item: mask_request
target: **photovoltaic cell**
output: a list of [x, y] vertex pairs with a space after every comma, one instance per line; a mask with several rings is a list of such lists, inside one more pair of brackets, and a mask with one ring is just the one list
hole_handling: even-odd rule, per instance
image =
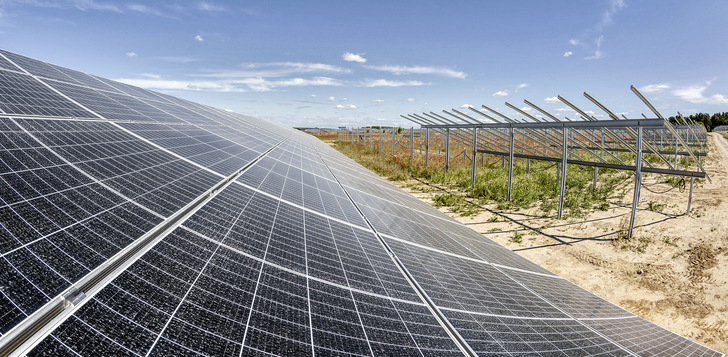
[[4, 70], [0, 70], [0, 109], [3, 113], [29, 115], [60, 117], [95, 118], [95, 116], [50, 89], [30, 76], [14, 72]]
[[[111, 355], [387, 355], [448, 356], [470, 351], [484, 355], [722, 355], [661, 328], [611, 304], [496, 244], [383, 180], [316, 139], [292, 129], [1, 51], [0, 62], [0, 146], [0, 345], [29, 323], [27, 317], [101, 270], [102, 265], [124, 256], [119, 253], [139, 243], [139, 256], [132, 256], [93, 290], [64, 307], [70, 312], [49, 334], [33, 337], [36, 347], [26, 353], [32, 356]], [[99, 114], [97, 119], [90, 114], [65, 96]]]

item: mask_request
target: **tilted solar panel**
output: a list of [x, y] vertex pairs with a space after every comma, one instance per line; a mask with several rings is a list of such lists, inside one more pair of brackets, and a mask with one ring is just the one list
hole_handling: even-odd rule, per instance
[[504, 248], [391, 185], [314, 138], [287, 127], [220, 110], [39, 61], [0, 50], [0, 315], [0, 354], [40, 355], [408, 355], [431, 356], [491, 354], [574, 355], [722, 355], [663, 329], [608, 302]]

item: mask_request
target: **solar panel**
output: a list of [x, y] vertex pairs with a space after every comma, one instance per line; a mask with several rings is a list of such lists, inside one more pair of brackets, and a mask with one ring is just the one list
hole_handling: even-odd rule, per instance
[[496, 244], [386, 182], [314, 138], [287, 127], [235, 114], [42, 62], [0, 50], [0, 75], [3, 100], [0, 136], [0, 353], [43, 355], [405, 355], [433, 356], [491, 354], [634, 355], [722, 355], [637, 317]]

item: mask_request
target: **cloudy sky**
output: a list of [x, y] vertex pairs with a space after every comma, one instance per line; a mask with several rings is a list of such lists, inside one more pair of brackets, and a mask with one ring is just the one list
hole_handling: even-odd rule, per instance
[[604, 114], [581, 95], [585, 90], [615, 112], [634, 118], [650, 112], [628, 88], [634, 84], [666, 115], [728, 111], [728, 28], [725, 24], [728, 1], [626, 0], [577, 1], [556, 0], [544, 1], [337, 1], [220, 1], [0, 0], [0, 47], [24, 55], [218, 107], [294, 126], [412, 125], [398, 115], [484, 104], [514, 117], [518, 114], [504, 105], [505, 101], [522, 108], [524, 98], [562, 117], [577, 117], [554, 97], [560, 95], [597, 116]]

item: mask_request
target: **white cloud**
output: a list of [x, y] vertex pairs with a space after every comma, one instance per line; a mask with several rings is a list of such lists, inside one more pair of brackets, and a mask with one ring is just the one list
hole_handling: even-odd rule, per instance
[[127, 52], [125, 55], [128, 57], [132, 58], [137, 57], [137, 54], [134, 52]]
[[331, 96], [328, 98], [328, 101], [334, 102], [336, 101], [335, 97]]
[[572, 108], [568, 107], [561, 107], [563, 108], [559, 108], [553, 109], [558, 112], [571, 111], [573, 112], [574, 110]]
[[244, 92], [251, 91], [262, 92], [289, 87], [318, 86], [340, 86], [343, 84], [336, 79], [325, 77], [316, 77], [311, 79], [297, 78], [278, 80], [273, 81], [261, 78], [254, 78], [223, 80], [198, 80], [188, 81], [156, 79], [131, 79], [127, 78], [115, 79], [121, 82], [149, 89], [168, 90], [198, 91], [221, 92]]
[[348, 101], [348, 98], [344, 97], [345, 98], [340, 99], [341, 102]]
[[557, 96], [552, 96], [554, 97], [548, 97], [544, 99], [545, 102], [550, 103], [559, 103], [560, 101]]
[[459, 107], [465, 109], [469, 108], [471, 108], [474, 106], [470, 104], [464, 104]]
[[154, 79], [132, 79], [121, 78], [117, 79], [114, 79], [120, 82], [148, 89], [165, 90], [198, 91], [231, 92], [243, 92], [245, 90], [236, 86], [216, 81], [183, 81]]
[[662, 83], [658, 84], [654, 84], [646, 85], [640, 88], [639, 89], [640, 92], [651, 93], [661, 92], [662, 91], [671, 88], [671, 86], [667, 83]]
[[[99, 3], [93, 0], [72, 0], [67, 2], [69, 5], [83, 11], [90, 10], [100, 10], [105, 11], [122, 12], [116, 5], [104, 3]], [[30, 4], [41, 7], [65, 7], [64, 5], [57, 2], [45, 2], [32, 1]], [[47, 6], [51, 4], [51, 6]]]
[[201, 35], [197, 35], [196, 37], [195, 35], [195, 40], [200, 41], [198, 42], [203, 42], [204, 40], [204, 39]]
[[[589, 36], [596, 36], [593, 41], [594, 45], [589, 45], [589, 41], [585, 42], [579, 39], [570, 39], [569, 42], [572, 45], [579, 46], [593, 54], [583, 58], [586, 60], [594, 60], [606, 57], [606, 55], [602, 49], [602, 45], [605, 38], [603, 33], [606, 28], [613, 23], [614, 16], [627, 6], [624, 0], [610, 0], [608, 8], [603, 12], [600, 21], [596, 23], [593, 27], [584, 31], [583, 39]], [[565, 58], [569, 56], [573, 53], [569, 52], [564, 53]]]
[[313, 94], [309, 97], [314, 98], [318, 97], [317, 96], [316, 94]]
[[214, 12], [226, 11], [226, 8], [206, 1], [205, 1], [198, 3], [198, 9], [205, 11]]
[[158, 16], [163, 17], [168, 17], [173, 18], [173, 16], [171, 16], [158, 10], [153, 8], [146, 5], [136, 4], [129, 4], [128, 6], [127, 4], [127, 9], [133, 11], [145, 14]]
[[592, 60], [604, 58], [605, 56], [603, 52], [599, 50], [596, 50], [592, 56], [585, 57], [584, 59], [587, 60]]
[[382, 99], [376, 99], [372, 100], [372, 103], [382, 103], [386, 100]]
[[523, 107], [519, 109], [523, 111], [525, 112], [528, 112], [533, 110], [532, 108], [528, 107]]
[[340, 104], [336, 106], [336, 109], [355, 109], [357, 108], [356, 105], [351, 104], [343, 105], [344, 104]]
[[344, 52], [343, 56], [342, 54], [342, 59], [345, 61], [352, 62], [363, 63], [367, 62], [367, 59], [362, 56], [362, 54], [356, 54], [348, 52]]
[[415, 102], [415, 99], [413, 98], [408, 98], [407, 101], [410, 102]]
[[420, 81], [392, 81], [384, 79], [377, 79], [375, 80], [369, 79], [363, 81], [358, 84], [358, 86], [365, 87], [391, 87], [414, 86], [418, 86], [429, 85], [429, 83], [425, 83]]
[[153, 57], [153, 59], [162, 61], [166, 62], [183, 63], [187, 63], [199, 61], [196, 59], [188, 57], [176, 56], [161, 56], [159, 57]]
[[519, 85], [518, 84], [517, 89], [522, 89], [528, 86], [528, 84], [527, 83], [523, 83]]
[[572, 55], [573, 53], [572, 51], [568, 51], [563, 54], [564, 57], [568, 57]]
[[502, 91], [497, 91], [497, 92], [492, 94], [492, 96], [497, 97], [504, 97], [509, 95], [508, 91], [506, 90], [500, 90]]
[[142, 73], [141, 75], [148, 78], [157, 79], [161, 79], [161, 76], [156, 74], [148, 73]]
[[425, 66], [409, 66], [387, 65], [382, 66], [366, 66], [366, 68], [379, 71], [389, 72], [395, 75], [422, 74], [431, 74], [454, 78], [464, 79], [467, 75], [463, 72], [450, 69], [445, 67]]
[[18, 3], [18, 4], [44, 8], [59, 8], [57, 9], [75, 8], [82, 11], [92, 10], [107, 11], [111, 11], [120, 13], [123, 11], [116, 5], [102, 2], [98, 2], [94, 0], [76, 0], [52, 1], [24, 0], [26, 1], [8, 1], [2, 2], [3, 7], [7, 3]]
[[715, 94], [709, 97], [705, 97], [703, 93], [711, 85], [711, 81], [707, 81], [704, 85], [694, 85], [686, 87], [678, 88], [674, 89], [672, 92], [675, 96], [692, 103], [721, 104], [728, 104], [728, 98], [721, 94]]
[[625, 0], [611, 0], [609, 8], [605, 11], [602, 15], [601, 21], [597, 24], [596, 29], [599, 30], [603, 30], [604, 28], [612, 23], [613, 16], [621, 10], [626, 7]]
[[350, 73], [351, 70], [336, 66], [326, 64], [318, 63], [286, 62], [271, 62], [269, 63], [256, 63], [240, 64], [241, 69], [216, 71], [198, 75], [202, 77], [218, 77], [222, 79], [231, 78], [242, 78], [261, 77], [265, 78], [278, 77], [283, 77], [295, 74], [324, 73]]

